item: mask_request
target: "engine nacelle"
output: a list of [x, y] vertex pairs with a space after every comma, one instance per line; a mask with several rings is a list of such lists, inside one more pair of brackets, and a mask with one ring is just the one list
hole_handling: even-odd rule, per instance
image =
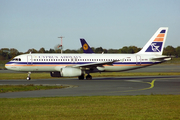
[[61, 68], [60, 72], [61, 74], [61, 76], [66, 77], [70, 77], [81, 76], [83, 74], [82, 70], [78, 69], [79, 68], [66, 67], [65, 68]]

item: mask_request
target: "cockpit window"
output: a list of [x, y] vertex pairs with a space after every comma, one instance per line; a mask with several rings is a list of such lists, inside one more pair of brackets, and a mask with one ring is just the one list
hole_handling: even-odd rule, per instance
[[13, 58], [12, 61], [21, 61], [21, 58]]

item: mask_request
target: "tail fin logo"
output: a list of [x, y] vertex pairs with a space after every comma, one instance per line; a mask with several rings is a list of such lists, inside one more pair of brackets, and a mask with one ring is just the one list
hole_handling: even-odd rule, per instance
[[88, 49], [88, 45], [86, 43], [83, 45], [83, 49], [86, 50]]
[[160, 50], [158, 48], [161, 46], [156, 46], [155, 47], [156, 43], [152, 43], [151, 46], [153, 51], [156, 52], [160, 52]]
[[148, 49], [147, 48], [146, 52], [161, 52], [162, 44], [162, 42], [152, 42]]
[[154, 39], [151, 44], [150, 46], [149, 44], [148, 50], [147, 48], [146, 52], [161, 52], [162, 47], [163, 43], [166, 30], [161, 30], [161, 31]]

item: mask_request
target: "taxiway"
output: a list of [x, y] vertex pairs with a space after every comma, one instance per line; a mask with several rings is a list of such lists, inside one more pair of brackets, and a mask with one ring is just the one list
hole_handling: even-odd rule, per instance
[[180, 94], [180, 76], [133, 76], [129, 77], [123, 77], [95, 78], [92, 80], [78, 80], [75, 78], [47, 79], [34, 79], [30, 81], [22, 80], [1, 80], [0, 83], [1, 85], [10, 84], [19, 84], [43, 84], [54, 85], [58, 84], [70, 86], [68, 88], [60, 89], [42, 90], [19, 92], [0, 93], [0, 98], [11, 98], [32, 97], [46, 97], [67, 96], [106, 96], [127, 95], [141, 95], [162, 94]]

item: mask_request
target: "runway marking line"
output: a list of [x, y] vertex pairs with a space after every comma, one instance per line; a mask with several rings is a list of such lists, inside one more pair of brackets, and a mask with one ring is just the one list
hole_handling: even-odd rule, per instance
[[154, 83], [156, 79], [152, 80], [152, 82], [141, 82], [143, 83], [147, 83], [151, 85], [150, 87], [141, 89], [133, 90], [121, 91], [122, 92], [126, 92], [135, 91], [139, 91], [143, 90], [152, 89], [154, 87]]
[[127, 92], [136, 91], [140, 91], [144, 90], [151, 89], [154, 87], [154, 83], [156, 79], [155, 79], [150, 82], [144, 82], [134, 81], [130, 81], [133, 82], [146, 83], [150, 84], [151, 86], [150, 87], [141, 89], [133, 90], [119, 91], [107, 92], [109, 93], [122, 92]]

